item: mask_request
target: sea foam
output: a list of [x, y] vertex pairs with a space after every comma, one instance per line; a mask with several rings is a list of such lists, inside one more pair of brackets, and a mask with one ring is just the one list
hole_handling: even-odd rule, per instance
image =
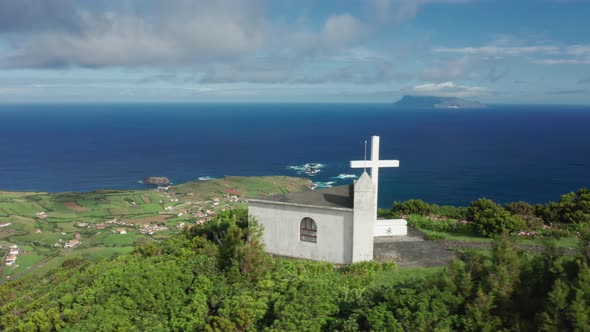
[[326, 166], [325, 164], [317, 163], [308, 163], [301, 165], [297, 165], [287, 166], [286, 168], [297, 172], [297, 174], [306, 174], [310, 176], [312, 176], [320, 172], [322, 168], [325, 168]]
[[213, 177], [207, 176], [200, 176], [202, 177], [198, 177], [199, 182], [200, 181], [204, 181], [208, 180], [213, 179]]
[[311, 190], [326, 188], [331, 188], [336, 183], [332, 181], [327, 181], [329, 182], [314, 182], [313, 181]]
[[348, 174], [342, 173], [337, 176], [336, 176], [332, 178], [339, 179], [353, 179], [358, 178], [358, 176], [354, 174]]

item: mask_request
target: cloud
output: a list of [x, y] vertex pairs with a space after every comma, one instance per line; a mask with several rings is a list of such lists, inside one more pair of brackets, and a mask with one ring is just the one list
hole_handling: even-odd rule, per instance
[[293, 83], [314, 84], [333, 83], [344, 83], [342, 82], [357, 84], [371, 84], [386, 83], [396, 81], [408, 80], [412, 76], [407, 73], [396, 71], [395, 66], [391, 63], [379, 62], [361, 66], [355, 64], [338, 67], [332, 70], [314, 75], [307, 75], [296, 79], [290, 82]]
[[264, 63], [237, 63], [235, 64], [217, 64], [208, 66], [203, 76], [197, 80], [201, 83], [240, 83], [244, 82], [251, 83], [284, 83], [289, 81], [293, 75], [291, 69], [287, 66]]
[[330, 46], [339, 46], [348, 44], [356, 40], [362, 32], [362, 26], [358, 19], [349, 14], [341, 14], [339, 15], [332, 15], [325, 21], [322, 33], [322, 41], [326, 43]]
[[28, 87], [0, 87], [0, 96], [12, 96], [16, 95], [17, 96], [28, 95], [32, 95], [34, 90], [34, 88]]
[[560, 90], [548, 92], [551, 94], [560, 95], [583, 94], [586, 94], [590, 91], [586, 89], [570, 89], [568, 90]]
[[[80, 67], [95, 68], [112, 67], [135, 68], [160, 68], [163, 73], [145, 78], [142, 83], [160, 81], [178, 84], [190, 82], [225, 83], [279, 83], [292, 82], [307, 76], [306, 66], [320, 58], [347, 56], [354, 62], [378, 61], [366, 54], [346, 52], [350, 48], [355, 48], [367, 31], [363, 22], [349, 13], [334, 13], [326, 16], [317, 27], [311, 29], [309, 24], [281, 24], [270, 19], [265, 11], [263, 0], [216, 0], [186, 1], [178, 0], [145, 2], [133, 0], [108, 5], [97, 3], [84, 7], [65, 0], [30, 1], [9, 0], [10, 6], [0, 0], [0, 9], [11, 9], [1, 13], [15, 11], [19, 18], [1, 23], [7, 33], [5, 50], [0, 54], [0, 68], [59, 68]], [[169, 74], [182, 68], [189, 73]], [[378, 80], [374, 77], [360, 80]], [[348, 75], [331, 75], [343, 78]], [[49, 11], [48, 5], [56, 5]]]
[[428, 68], [424, 69], [420, 76], [422, 80], [428, 81], [441, 82], [470, 79], [491, 82], [496, 82], [505, 78], [509, 73], [505, 63], [500, 59], [484, 57], [480, 57], [473, 55], [464, 55], [457, 59], [443, 60], [438, 60]]
[[589, 57], [590, 55], [590, 45], [571, 45], [573, 46], [568, 46], [566, 50], [566, 53], [573, 56], [584, 56]]
[[0, 34], [27, 32], [45, 29], [68, 31], [76, 31], [80, 28], [80, 24], [76, 10], [69, 0], [2, 0], [0, 3]]
[[380, 21], [392, 21], [395, 23], [400, 23], [416, 16], [420, 8], [426, 5], [435, 4], [467, 4], [477, 1], [475, 0], [373, 0], [373, 5], [377, 19]]
[[[154, 12], [138, 14], [139, 2], [129, 2], [135, 6], [132, 11], [113, 7], [108, 10], [92, 10], [81, 8], [70, 9], [69, 14], [76, 25], [70, 31], [50, 27], [27, 33], [23, 32], [11, 38], [11, 47], [0, 60], [4, 67], [53, 67], [76, 66], [94, 67], [111, 66], [129, 66], [159, 64], [180, 64], [219, 58], [241, 56], [255, 51], [263, 44], [265, 32], [265, 20], [257, 1], [234, 0], [219, 0], [191, 2], [183, 1], [155, 2]], [[36, 1], [36, 7], [32, 5], [28, 10], [29, 15], [20, 15], [27, 20], [32, 20], [42, 8], [43, 1]], [[50, 11], [48, 17], [54, 14]]]
[[490, 92], [490, 90], [484, 87], [457, 85], [449, 81], [450, 82], [436, 83], [429, 83], [415, 86], [403, 91], [407, 94], [446, 97], [457, 97], [462, 98], [479, 96]]
[[422, 72], [421, 77], [423, 80], [440, 82], [458, 79], [463, 79], [468, 78], [472, 75], [472, 71], [480, 66], [476, 66], [477, 59], [471, 56], [465, 56], [458, 59], [454, 59], [449, 61], [445, 61], [434, 66], [426, 69]]
[[453, 48], [439, 47], [431, 49], [433, 52], [438, 53], [460, 54], [466, 56], [478, 56], [484, 59], [488, 58], [493, 59], [501, 59], [507, 57], [526, 57], [527, 61], [537, 64], [548, 65], [573, 64], [590, 64], [590, 45], [581, 44], [577, 45], [540, 45], [518, 46], [501, 46], [493, 44], [485, 46]]
[[537, 64], [552, 65], [566, 65], [568, 64], [573, 65], [586, 64], [590, 64], [590, 45], [580, 44], [563, 47], [559, 55], [562, 57], [552, 58], [533, 59], [532, 62]]
[[267, 49], [275, 50], [272, 53], [283, 58], [300, 59], [308, 59], [320, 56], [332, 56], [342, 50], [356, 45], [367, 32], [367, 29], [361, 21], [348, 13], [342, 13], [340, 14], [334, 14], [327, 17], [319, 30], [310, 29], [306, 26], [275, 26], [268, 28], [274, 31], [268, 34]]
[[496, 82], [508, 76], [510, 72], [506, 69], [500, 69], [497, 67], [492, 67], [488, 72], [486, 75], [486, 79], [490, 82]]
[[581, 59], [561, 58], [550, 58], [546, 59], [533, 59], [532, 62], [536, 64], [549, 65], [558, 65], [569, 64], [573, 65], [584, 64], [590, 64], [590, 58], [588, 59]]
[[472, 47], [454, 48], [443, 48], [445, 47], [434, 48], [433, 51], [439, 53], [452, 53], [468, 55], [480, 55], [503, 56], [520, 56], [530, 54], [535, 54], [539, 53], [546, 54], [558, 54], [561, 49], [557, 46], [543, 46], [538, 46], [505, 47], [493, 46]]

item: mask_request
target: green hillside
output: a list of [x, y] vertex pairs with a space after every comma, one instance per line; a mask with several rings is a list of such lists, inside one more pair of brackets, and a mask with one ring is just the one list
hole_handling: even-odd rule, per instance
[[[224, 210], [244, 206], [247, 198], [294, 191], [310, 190], [311, 182], [305, 179], [277, 176], [262, 177], [231, 177], [192, 182], [171, 187], [167, 190], [159, 190], [149, 187], [143, 190], [103, 190], [81, 193], [74, 192], [53, 194], [38, 192], [0, 192], [0, 257], [4, 263], [10, 251], [10, 246], [18, 246], [19, 252], [15, 264], [9, 266], [5, 264], [0, 265], [0, 280], [14, 279], [30, 273], [43, 272], [58, 266], [66, 259], [74, 256], [89, 259], [108, 257], [114, 254], [130, 252], [136, 244], [167, 238], [181, 231], [183, 227], [206, 221]], [[70, 248], [67, 244], [73, 240], [80, 242]]]
[[60, 267], [41, 277], [28, 277], [0, 286], [0, 330], [11, 331], [317, 331], [509, 331], [584, 331], [590, 329], [590, 275], [589, 234], [583, 236], [580, 250], [572, 256], [557, 256], [551, 252], [533, 255], [517, 251], [505, 236], [497, 239], [491, 252], [466, 251], [451, 265], [444, 269], [397, 270], [394, 264], [369, 262], [340, 267], [327, 263], [273, 258], [265, 254], [259, 242], [259, 231], [255, 223], [248, 221], [246, 210], [220, 213], [214, 220], [161, 242], [154, 242], [137, 247], [132, 253], [93, 262], [72, 258], [65, 260]]

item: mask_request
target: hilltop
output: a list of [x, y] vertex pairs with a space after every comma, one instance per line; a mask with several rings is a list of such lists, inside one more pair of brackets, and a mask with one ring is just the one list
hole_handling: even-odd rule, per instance
[[417, 96], [406, 95], [392, 105], [397, 108], [414, 109], [427, 109], [431, 108], [438, 109], [466, 109], [483, 108], [487, 106], [477, 101], [472, 101], [459, 98], [451, 97], [423, 96]]

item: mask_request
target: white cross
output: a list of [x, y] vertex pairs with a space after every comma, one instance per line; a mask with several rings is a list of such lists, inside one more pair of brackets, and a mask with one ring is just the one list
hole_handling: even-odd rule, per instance
[[372, 136], [371, 149], [371, 160], [351, 161], [350, 164], [351, 168], [371, 168], [371, 177], [373, 182], [375, 186], [376, 194], [376, 198], [378, 195], [378, 178], [379, 168], [386, 167], [399, 167], [399, 160], [379, 160], [379, 144], [380, 140], [379, 136]]

